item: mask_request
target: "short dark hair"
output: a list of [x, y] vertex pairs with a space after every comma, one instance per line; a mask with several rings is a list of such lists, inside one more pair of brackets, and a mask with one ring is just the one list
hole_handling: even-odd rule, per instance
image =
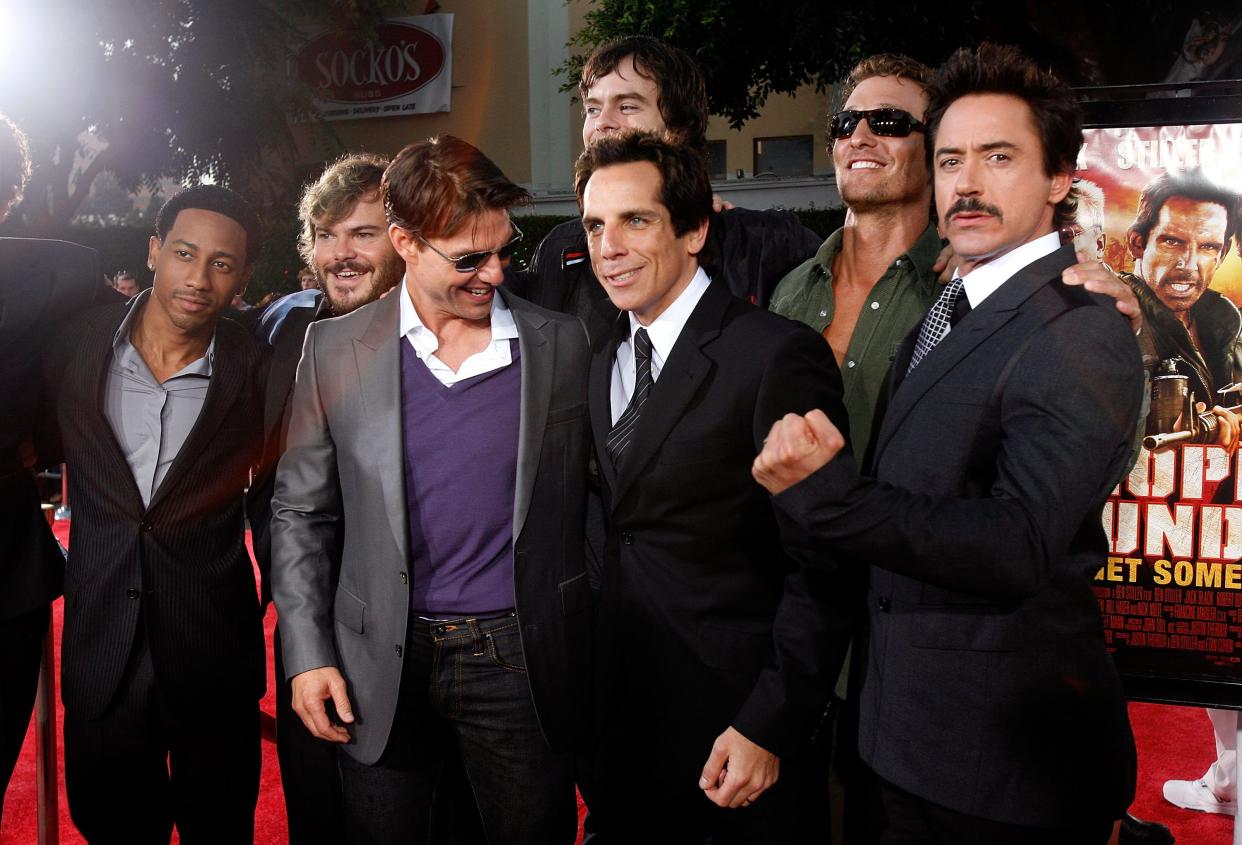
[[383, 174], [390, 161], [382, 156], [365, 153], [344, 155], [333, 162], [312, 182], [306, 185], [299, 203], [299, 218], [301, 225], [299, 236], [299, 254], [310, 269], [314, 264], [315, 229], [317, 225], [332, 224], [344, 219], [361, 199], [378, 198]]
[[704, 156], [692, 148], [674, 143], [653, 132], [630, 131], [617, 136], [608, 136], [589, 146], [575, 163], [575, 189], [580, 209], [587, 184], [594, 172], [609, 166], [638, 162], [650, 162], [657, 168], [661, 177], [660, 201], [668, 210], [675, 234], [680, 237], [711, 216], [712, 208], [712, 191], [709, 172]]
[[20, 203], [31, 174], [31, 159], [28, 139], [18, 126], [5, 116], [0, 113], [0, 223]]
[[1160, 210], [1170, 198], [1179, 197], [1199, 202], [1218, 204], [1226, 208], [1227, 220], [1223, 254], [1228, 252], [1234, 236], [1238, 232], [1240, 205], [1239, 194], [1210, 181], [1196, 168], [1182, 173], [1166, 172], [1148, 182], [1141, 191], [1135, 220], [1127, 230], [1127, 235], [1136, 234], [1145, 247], [1151, 231], [1158, 221]]
[[706, 134], [709, 114], [705, 80], [696, 62], [684, 51], [659, 39], [641, 35], [635, 35], [609, 41], [596, 48], [583, 66], [579, 88], [580, 97], [584, 100], [597, 81], [615, 71], [626, 58], [631, 58], [637, 73], [655, 84], [658, 89], [658, 107], [667, 131], [679, 142], [700, 149], [706, 149]]
[[[958, 50], [933, 75], [927, 87], [929, 102], [927, 116], [929, 153], [933, 148], [939, 124], [949, 106], [962, 97], [979, 94], [1000, 94], [1013, 96], [1027, 103], [1042, 147], [1044, 171], [1049, 176], [1059, 173], [1073, 174], [1082, 140], [1082, 111], [1071, 89], [1055, 75], [1042, 69], [1016, 47], [985, 42], [973, 53], [965, 48]], [[1054, 224], [1058, 228], [1073, 222], [1077, 201], [1072, 191], [1055, 207]]]
[[530, 202], [531, 196], [527, 190], [509, 180], [489, 158], [471, 144], [452, 135], [441, 135], [407, 146], [399, 152], [385, 171], [381, 183], [381, 192], [388, 222], [425, 238], [453, 236], [470, 217], [491, 210], [504, 210]]
[[167, 200], [158, 212], [155, 227], [157, 236], [162, 243], [174, 225], [178, 214], [183, 210], [196, 209], [214, 212], [234, 220], [246, 233], [246, 243], [245, 266], [252, 266], [262, 249], [262, 229], [258, 216], [248, 201], [238, 193], [218, 185], [198, 185], [181, 191]]
[[926, 90], [933, 71], [921, 62], [901, 54], [882, 53], [863, 58], [853, 67], [841, 87], [840, 98], [841, 108], [861, 82], [871, 78], [884, 76], [910, 80]]

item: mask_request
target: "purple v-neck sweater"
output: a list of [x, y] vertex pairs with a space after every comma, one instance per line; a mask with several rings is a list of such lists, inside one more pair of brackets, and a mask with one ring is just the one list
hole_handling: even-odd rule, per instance
[[521, 372], [517, 340], [511, 340], [513, 360], [508, 366], [445, 387], [419, 359], [409, 343], [401, 339], [401, 363], [404, 466], [412, 574], [411, 608], [419, 614], [438, 617], [481, 615], [514, 607], [512, 533], [521, 394]]

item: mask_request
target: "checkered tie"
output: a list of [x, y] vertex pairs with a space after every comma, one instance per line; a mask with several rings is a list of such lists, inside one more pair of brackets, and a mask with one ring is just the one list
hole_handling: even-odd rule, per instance
[[[907, 370], [907, 374], [913, 370], [940, 341], [947, 335], [955, 317], [961, 318], [959, 313], [955, 315], [955, 311], [963, 311], [959, 301], [963, 293], [963, 279], [955, 278], [944, 289], [923, 320], [912, 356]], [[969, 310], [969, 303], [965, 303], [965, 310]]]
[[649, 396], [653, 383], [651, 364], [652, 343], [645, 328], [640, 328], [633, 334], [633, 341], [636, 369], [636, 378], [634, 390], [629, 404], [615, 423], [607, 436], [606, 448], [615, 468], [631, 439], [643, 405]]

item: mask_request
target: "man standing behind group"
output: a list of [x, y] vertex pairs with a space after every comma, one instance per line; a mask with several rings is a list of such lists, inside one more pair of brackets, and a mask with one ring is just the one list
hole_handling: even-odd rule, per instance
[[[296, 381], [286, 450], [278, 469], [272, 507], [273, 591], [281, 620], [285, 668], [292, 681], [294, 708], [315, 736], [344, 744], [341, 759], [348, 832], [364, 842], [423, 842], [445, 751], [455, 743], [475, 793], [488, 841], [515, 843], [573, 842], [576, 826], [571, 749], [583, 731], [590, 639], [590, 598], [583, 557], [583, 517], [588, 440], [585, 406], [588, 346], [579, 321], [500, 294], [503, 261], [520, 235], [508, 211], [530, 198], [477, 149], [450, 135], [404, 148], [385, 172], [382, 189], [392, 243], [405, 264], [405, 283], [398, 294], [309, 329]], [[331, 582], [337, 539], [343, 547], [337, 584]]]
[[822, 796], [809, 795], [805, 784], [817, 781], [808, 753], [844, 653], [849, 622], [832, 602], [847, 604], [845, 592], [824, 573], [804, 573], [783, 549], [769, 499], [749, 476], [750, 462], [770, 424], [784, 414], [823, 405], [843, 424], [839, 376], [824, 343], [806, 328], [744, 303], [710, 280], [698, 263], [711, 219], [711, 188], [705, 165], [696, 151], [648, 133], [631, 133], [593, 143], [576, 165], [575, 183], [595, 274], [621, 314], [592, 350], [590, 399], [592, 426], [609, 524], [600, 600], [598, 735], [580, 784], [601, 841], [699, 842], [709, 833], [715, 842], [813, 841], [827, 836]]
[[1106, 649], [1090, 579], [1107, 549], [1098, 518], [1102, 504], [1131, 457], [1130, 441], [1143, 390], [1136, 342], [1110, 302], [1059, 281], [1075, 257], [1056, 234], [1073, 210], [1065, 204], [1081, 139], [1081, 116], [1070, 90], [1012, 49], [984, 45], [975, 55], [960, 51], [931, 80], [928, 116], [937, 209], [960, 265], [916, 333], [897, 350], [888, 407], [871, 449], [874, 480], [861, 478], [840, 434], [823, 414], [787, 418], [772, 429], [754, 472], [793, 523], [830, 548], [871, 565], [867, 662], [861, 693], [860, 752], [880, 777], [890, 841], [943, 842], [973, 841], [1103, 843], [1134, 794], [1134, 749], [1119, 679]]
[[[628, 130], [667, 132], [670, 139], [703, 153], [709, 116], [705, 82], [698, 65], [682, 50], [649, 36], [629, 36], [599, 46], [586, 61], [578, 89], [584, 111], [582, 138], [587, 147], [602, 138]], [[765, 307], [775, 282], [814, 251], [820, 239], [789, 212], [730, 209], [713, 215], [704, 257], [713, 279], [744, 300]], [[536, 248], [529, 273], [520, 274], [514, 285], [517, 292], [540, 305], [579, 316], [593, 330], [593, 309], [606, 295], [591, 271], [587, 242], [577, 218], [555, 227]]]
[[[256, 559], [263, 577], [264, 601], [270, 596], [271, 545], [270, 538], [271, 501], [276, 467], [285, 445], [293, 383], [308, 326], [318, 320], [347, 314], [379, 298], [399, 283], [405, 266], [388, 238], [380, 187], [387, 158], [357, 153], [337, 159], [304, 191], [299, 208], [300, 225], [299, 249], [311, 275], [311, 285], [270, 305], [260, 320], [260, 333], [273, 349], [264, 410], [265, 443], [262, 463], [247, 495], [247, 507]], [[332, 745], [311, 735], [291, 708], [291, 690], [283, 670], [280, 624], [274, 639], [276, 698], [276, 739], [291, 845], [340, 840], [344, 837], [343, 808], [336, 750]]]
[[65, 455], [74, 514], [66, 573], [62, 666], [66, 783], [72, 819], [91, 843], [167, 843], [174, 823], [185, 843], [251, 843], [260, 764], [258, 701], [264, 689], [263, 632], [251, 561], [244, 542], [243, 493], [262, 438], [262, 400], [265, 354], [244, 328], [221, 316], [248, 281], [261, 245], [258, 219], [242, 197], [219, 186], [200, 186], [178, 193], [161, 208], [148, 250], [154, 285], [125, 304], [101, 306], [70, 322], [50, 345], [45, 372]]

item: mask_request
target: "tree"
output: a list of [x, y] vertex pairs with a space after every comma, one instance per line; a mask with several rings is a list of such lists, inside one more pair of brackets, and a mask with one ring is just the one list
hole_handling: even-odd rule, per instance
[[26, 200], [19, 209], [27, 231], [38, 235], [62, 230], [86, 198], [97, 176], [108, 170], [127, 191], [168, 178], [192, 183], [206, 178], [238, 188], [261, 203], [288, 194], [289, 169], [296, 160], [294, 123], [318, 121], [307, 92], [286, 69], [304, 36], [299, 21], [328, 21], [339, 28], [368, 30], [394, 0], [212, 0], [38, 0], [4, 22], [6, 43], [12, 47], [0, 61], [0, 107], [30, 135], [35, 167]]
[[[1010, 4], [985, 3], [981, 0], [942, 0], [929, 4], [877, 3], [872, 0], [757, 2], [750, 0], [592, 0], [585, 26], [571, 42], [576, 52], [560, 70], [567, 75], [566, 90], [575, 87], [586, 53], [604, 41], [629, 34], [646, 34], [662, 38], [687, 50], [706, 72], [710, 109], [736, 127], [753, 118], [771, 93], [790, 93], [808, 82], [821, 91], [842, 79], [859, 59], [878, 52], [901, 52], [931, 65], [939, 64], [957, 48], [991, 40], [1018, 45], [1074, 85], [1128, 84], [1159, 81], [1173, 62], [1192, 18], [1204, 4], [1180, 4], [1166, 0], [1031, 0]], [[1215, 0], [1209, 6], [1228, 4]]]

